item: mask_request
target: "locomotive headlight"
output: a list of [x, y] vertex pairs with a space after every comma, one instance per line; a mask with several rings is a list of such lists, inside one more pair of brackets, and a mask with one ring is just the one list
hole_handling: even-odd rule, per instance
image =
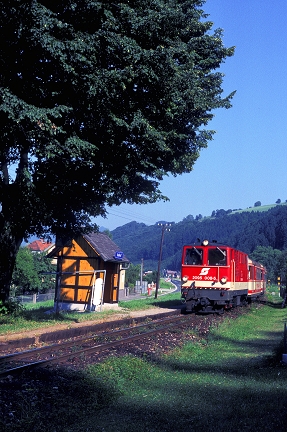
[[220, 280], [221, 285], [222, 284], [226, 284], [227, 282], [227, 278], [226, 277], [222, 277]]
[[202, 244], [203, 246], [207, 246], [209, 242], [207, 241], [209, 240], [203, 240]]
[[183, 282], [187, 282], [188, 280], [188, 276], [183, 276], [182, 279]]

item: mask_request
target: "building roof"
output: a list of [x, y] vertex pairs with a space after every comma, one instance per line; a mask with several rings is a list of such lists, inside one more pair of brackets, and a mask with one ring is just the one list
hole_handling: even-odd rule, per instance
[[116, 253], [121, 251], [119, 247], [105, 234], [92, 232], [93, 233], [83, 235], [84, 238], [90, 245], [101, 257], [105, 261], [120, 262], [129, 263], [129, 261], [125, 255], [120, 259], [115, 258]]
[[[121, 252], [120, 248], [105, 234], [96, 232], [93, 232], [88, 234], [83, 235], [83, 237], [92, 249], [97, 252], [104, 262], [108, 262], [128, 263], [130, 262], [124, 254], [121, 259], [115, 257], [117, 252]], [[65, 242], [63, 243], [59, 242], [55, 247], [48, 255], [50, 257], [56, 256], [59, 251], [65, 246]]]
[[38, 239], [28, 244], [27, 247], [29, 249], [33, 252], [45, 252], [50, 250], [54, 245], [54, 243], [46, 242], [46, 241], [42, 239]]

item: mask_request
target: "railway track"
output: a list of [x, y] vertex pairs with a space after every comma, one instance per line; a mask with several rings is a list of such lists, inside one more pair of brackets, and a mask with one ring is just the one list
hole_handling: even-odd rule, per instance
[[190, 321], [188, 317], [179, 314], [140, 324], [101, 333], [96, 335], [86, 336], [71, 340], [62, 341], [58, 343], [42, 347], [24, 351], [6, 355], [0, 357], [0, 378], [6, 377], [10, 375], [14, 375], [34, 368], [64, 363], [72, 365], [72, 363], [82, 357], [98, 355], [104, 351], [113, 350], [121, 345], [128, 344], [132, 344], [137, 341], [171, 329], [175, 326], [181, 325]]

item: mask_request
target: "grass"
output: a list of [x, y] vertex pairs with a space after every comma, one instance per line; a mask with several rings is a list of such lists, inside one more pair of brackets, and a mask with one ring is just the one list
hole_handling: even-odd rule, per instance
[[30, 305], [22, 311], [17, 316], [9, 315], [0, 315], [0, 335], [35, 330], [48, 327], [52, 327], [61, 324], [66, 325], [71, 325], [74, 323], [78, 323], [88, 321], [95, 321], [104, 319], [117, 312], [113, 310], [109, 310], [93, 313], [62, 312], [58, 314], [51, 312], [54, 303], [49, 301], [43, 304]]
[[36, 310], [41, 308], [42, 309], [49, 310], [53, 309], [54, 305], [54, 300], [48, 300], [46, 301], [34, 303], [26, 303], [24, 307], [25, 307], [26, 310]]
[[[281, 364], [283, 331], [287, 316], [287, 309], [281, 309], [280, 304], [271, 304], [265, 305], [257, 304], [245, 309], [244, 313], [234, 320], [226, 314], [226, 319], [217, 327], [211, 329], [209, 335], [193, 343], [189, 342], [163, 356], [137, 358], [130, 355], [119, 358], [111, 357], [103, 363], [91, 366], [82, 372], [60, 371], [43, 376], [35, 374], [28, 387], [23, 385], [13, 389], [13, 400], [10, 410], [18, 413], [19, 421], [10, 424], [4, 431], [59, 432], [170, 432], [185, 430], [210, 432], [243, 431], [286, 431], [287, 367]], [[150, 298], [139, 302], [152, 302], [156, 302]], [[174, 301], [174, 293], [166, 302]], [[196, 333], [196, 329], [187, 329], [187, 332]], [[185, 334], [177, 336], [185, 340]]]
[[[30, 331], [62, 324], [67, 326], [82, 322], [91, 321], [99, 321], [108, 318], [112, 315], [119, 313], [120, 311], [111, 309], [93, 313], [63, 312], [57, 315], [51, 312], [55, 303], [50, 300], [48, 301], [34, 304], [30, 303], [24, 306], [24, 310], [17, 316], [12, 315], [0, 315], [0, 335]], [[171, 307], [180, 304], [180, 293], [171, 293], [163, 296], [159, 296], [155, 301], [154, 296], [148, 297], [144, 297], [138, 300], [120, 301], [119, 304], [122, 313], [159, 307]]]
[[286, 205], [286, 202], [283, 202], [279, 204], [261, 205], [263, 206], [251, 207], [245, 209], [237, 210], [233, 211], [231, 214], [237, 213], [248, 212], [256, 211], [257, 212], [262, 212], [270, 210], [270, 209], [275, 207], [278, 206]]
[[120, 301], [119, 306], [127, 310], [132, 311], [143, 310], [158, 307], [166, 308], [181, 304], [180, 303], [180, 295], [179, 291], [174, 293], [166, 294], [162, 296], [159, 295], [155, 300], [153, 295], [139, 300]]
[[274, 285], [267, 285], [265, 296], [266, 298], [270, 303], [278, 305], [282, 303], [282, 299], [280, 296], [280, 288], [276, 285], [272, 284]]
[[[75, 432], [86, 430], [113, 432], [135, 432], [139, 430], [149, 432], [188, 430], [207, 431], [268, 431], [272, 430], [281, 431], [286, 430], [287, 368], [280, 365], [278, 354], [281, 347], [284, 323], [287, 317], [286, 310], [267, 306], [254, 306], [248, 312], [235, 320], [227, 319], [222, 325], [212, 330], [209, 337], [195, 344], [187, 343], [183, 348], [175, 350], [155, 363], [146, 359], [140, 359], [130, 356], [120, 359], [110, 359], [103, 364], [90, 367], [89, 372], [94, 376], [101, 376], [107, 384], [114, 383], [120, 395], [116, 401], [93, 416], [67, 430]], [[92, 429], [91, 424], [97, 425]]]

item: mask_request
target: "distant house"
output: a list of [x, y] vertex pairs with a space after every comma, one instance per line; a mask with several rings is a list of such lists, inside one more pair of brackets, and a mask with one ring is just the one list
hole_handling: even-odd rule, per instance
[[129, 266], [129, 261], [118, 247], [106, 234], [100, 233], [91, 233], [73, 239], [67, 243], [56, 242], [54, 249], [50, 252], [48, 256], [53, 257], [57, 257], [57, 271], [55, 301], [55, 309], [60, 308], [66, 310], [91, 311], [108, 304], [117, 304], [119, 296], [119, 289], [124, 287], [124, 283], [125, 269]]
[[[46, 241], [42, 239], [38, 239], [28, 244], [27, 247], [32, 253], [42, 253], [47, 256], [54, 248], [55, 247], [55, 243], [47, 242]], [[56, 261], [54, 258], [52, 261], [52, 264], [56, 265]]]
[[27, 247], [32, 252], [44, 253], [48, 254], [54, 247], [55, 245], [54, 243], [46, 242], [46, 241], [42, 239], [38, 239], [28, 244]]
[[178, 276], [178, 272], [174, 270], [167, 270], [166, 272], [166, 276], [172, 278], [177, 278]]

